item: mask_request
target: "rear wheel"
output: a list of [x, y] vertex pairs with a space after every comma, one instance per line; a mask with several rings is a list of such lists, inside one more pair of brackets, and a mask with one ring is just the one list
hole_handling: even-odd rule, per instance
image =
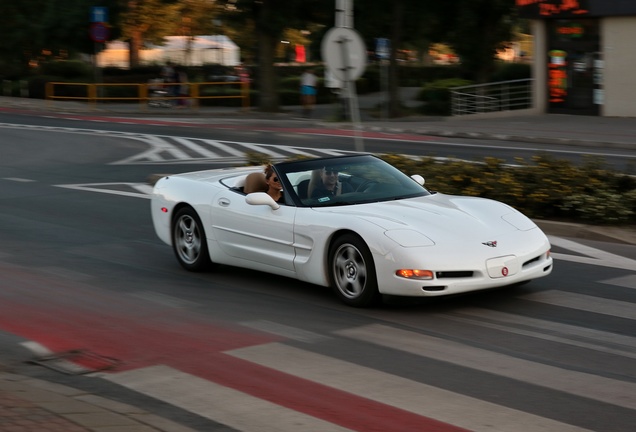
[[201, 271], [209, 268], [211, 263], [208, 251], [205, 233], [200, 219], [192, 207], [185, 207], [178, 211], [175, 217], [172, 229], [172, 239], [173, 249], [180, 264], [186, 269], [190, 271]]
[[356, 307], [364, 307], [376, 304], [380, 297], [377, 284], [377, 279], [372, 256], [366, 244], [357, 236], [350, 234], [346, 234], [336, 239], [330, 247], [328, 260], [330, 281], [332, 287], [339, 298], [348, 305]]

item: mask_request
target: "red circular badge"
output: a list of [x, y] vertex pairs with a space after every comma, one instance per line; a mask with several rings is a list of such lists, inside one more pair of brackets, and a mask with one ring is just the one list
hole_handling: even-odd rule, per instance
[[105, 23], [101, 22], [95, 22], [91, 24], [90, 31], [90, 35], [91, 39], [95, 42], [102, 43], [108, 39], [110, 32], [108, 27]]
[[509, 272], [508, 268], [507, 267], [503, 267], [501, 272], [503, 276], [507, 276]]

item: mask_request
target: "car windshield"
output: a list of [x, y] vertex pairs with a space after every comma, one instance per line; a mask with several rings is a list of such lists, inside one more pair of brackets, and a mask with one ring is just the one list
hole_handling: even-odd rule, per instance
[[299, 206], [314, 207], [337, 206], [394, 200], [424, 196], [430, 194], [425, 188], [393, 166], [374, 156], [364, 155], [304, 160], [297, 162], [286, 162], [278, 164], [275, 167], [290, 194]]

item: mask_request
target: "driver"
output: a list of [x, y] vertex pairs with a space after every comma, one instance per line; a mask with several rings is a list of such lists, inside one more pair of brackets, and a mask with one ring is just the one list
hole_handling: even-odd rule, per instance
[[339, 181], [338, 170], [330, 167], [323, 167], [320, 171], [320, 178], [319, 180], [313, 189], [311, 194], [311, 198], [316, 198], [339, 195], [345, 193], [353, 192], [352, 186], [347, 183], [343, 183]]

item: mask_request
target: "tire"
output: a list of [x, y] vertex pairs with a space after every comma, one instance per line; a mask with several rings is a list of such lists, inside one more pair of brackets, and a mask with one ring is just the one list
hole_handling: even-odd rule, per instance
[[192, 207], [186, 207], [179, 210], [174, 219], [172, 227], [172, 239], [173, 249], [178, 261], [186, 270], [196, 272], [208, 269], [211, 265], [204, 228], [199, 217]]
[[337, 238], [332, 244], [329, 249], [328, 261], [330, 282], [332, 288], [341, 301], [350, 306], [359, 307], [366, 307], [376, 304], [380, 298], [375, 268], [372, 256], [366, 244], [357, 236], [350, 234], [346, 234]]

